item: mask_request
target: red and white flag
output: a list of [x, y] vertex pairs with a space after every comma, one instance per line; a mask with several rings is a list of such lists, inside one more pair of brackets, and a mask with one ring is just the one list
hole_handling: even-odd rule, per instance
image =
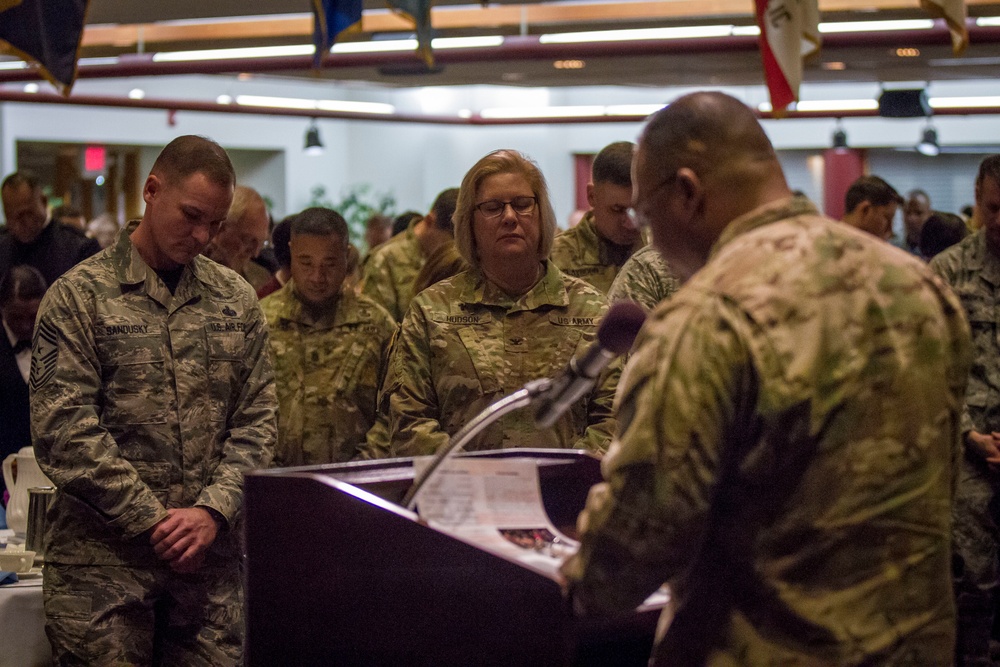
[[802, 79], [803, 59], [818, 51], [821, 43], [819, 28], [819, 10], [817, 0], [756, 0], [756, 17], [760, 32], [759, 41], [766, 81], [769, 91], [773, 110], [779, 114], [791, 103], [798, 100], [798, 90]]
[[959, 55], [963, 53], [968, 45], [969, 40], [966, 22], [967, 13], [965, 3], [961, 0], [920, 0], [921, 7], [933, 17], [944, 19], [950, 31], [954, 54]]

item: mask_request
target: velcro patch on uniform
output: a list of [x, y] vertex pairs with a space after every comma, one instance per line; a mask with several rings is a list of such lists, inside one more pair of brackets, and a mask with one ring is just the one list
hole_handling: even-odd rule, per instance
[[53, 376], [57, 367], [58, 353], [58, 332], [52, 323], [44, 319], [39, 325], [34, 339], [29, 382], [31, 390], [36, 391], [46, 384]]

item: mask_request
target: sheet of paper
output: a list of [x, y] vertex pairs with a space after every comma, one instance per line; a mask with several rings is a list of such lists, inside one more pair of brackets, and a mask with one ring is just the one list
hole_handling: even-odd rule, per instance
[[[577, 548], [577, 543], [559, 532], [552, 524], [545, 512], [539, 484], [537, 464], [533, 459], [521, 458], [488, 459], [487, 458], [452, 458], [443, 463], [417, 496], [418, 513], [429, 525], [472, 542], [482, 548], [513, 558], [526, 565], [553, 575], [563, 559]], [[418, 475], [429, 460], [416, 460], [415, 466]]]

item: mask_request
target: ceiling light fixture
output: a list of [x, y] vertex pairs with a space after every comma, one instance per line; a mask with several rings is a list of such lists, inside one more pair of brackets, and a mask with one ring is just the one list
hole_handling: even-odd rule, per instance
[[916, 145], [916, 150], [923, 155], [932, 157], [940, 154], [940, 147], [936, 130], [931, 125], [929, 121], [927, 125], [923, 131], [921, 141]]
[[497, 35], [495, 36], [483, 36], [440, 38], [436, 38], [432, 39], [432, 49], [482, 48], [503, 46], [505, 37]]
[[128, 94], [129, 99], [138, 100], [144, 99], [145, 95], [145, 91], [140, 88], [133, 88]]
[[930, 106], [935, 109], [960, 108], [966, 107], [977, 108], [1000, 107], [1000, 96], [983, 96], [979, 97], [934, 97], [929, 99]]
[[395, 106], [383, 103], [363, 102], [335, 100], [315, 100], [311, 99], [248, 95], [239, 95], [235, 98], [237, 104], [248, 106], [306, 110], [319, 110], [333, 112], [388, 115], [395, 112]]
[[565, 118], [580, 117], [603, 116], [605, 111], [605, 106], [554, 106], [552, 107], [519, 107], [487, 108], [480, 111], [480, 116], [485, 119], [515, 119], [538, 118]]
[[835, 149], [848, 149], [848, 143], [846, 131], [843, 128], [841, 118], [837, 119], [836, 129], [832, 136], [832, 147]]
[[153, 53], [153, 62], [179, 62], [190, 61], [285, 57], [313, 55], [315, 51], [314, 45], [309, 44], [297, 45], [254, 47], [166, 52]]
[[539, 37], [540, 44], [555, 44], [652, 40], [705, 38], [718, 37], [727, 37], [732, 35], [734, 26], [730, 25], [709, 25], [707, 26], [697, 26], [597, 31], [575, 32], [544, 34]]
[[819, 23], [819, 32], [824, 34], [858, 32], [904, 31], [915, 30], [928, 30], [934, 28], [934, 21], [929, 19], [914, 19], [910, 20], [859, 21]]
[[332, 54], [365, 53], [372, 53], [406, 51], [414, 51], [417, 47], [418, 43], [416, 39], [399, 39], [395, 40], [378, 40], [358, 42], [353, 42], [335, 43], [330, 50]]
[[304, 152], [308, 155], [314, 156], [323, 154], [324, 146], [322, 142], [317, 124], [316, 119], [312, 119], [309, 127], [305, 135]]
[[10, 60], [6, 61], [0, 61], [0, 70], [13, 70], [26, 69], [28, 66], [25, 61], [17, 60]]
[[995, 27], [1000, 26], [1000, 17], [980, 17], [976, 19], [976, 23], [977, 27]]

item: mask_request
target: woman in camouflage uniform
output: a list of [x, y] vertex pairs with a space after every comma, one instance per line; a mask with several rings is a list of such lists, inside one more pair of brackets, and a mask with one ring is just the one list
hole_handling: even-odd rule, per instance
[[[556, 225], [544, 178], [534, 163], [514, 150], [498, 150], [482, 158], [463, 178], [454, 220], [457, 247], [471, 269], [428, 288], [415, 297], [403, 320], [389, 363], [382, 404], [388, 402], [392, 451], [396, 456], [433, 453], [482, 409], [533, 379], [556, 376], [574, 354], [588, 347], [607, 308], [605, 296], [581, 280], [565, 275], [548, 260]], [[485, 430], [466, 448], [471, 450], [516, 447], [573, 447], [604, 451], [614, 429], [612, 399], [620, 368], [613, 364], [592, 392], [563, 416], [551, 430], [536, 431], [530, 411], [514, 412]]]

